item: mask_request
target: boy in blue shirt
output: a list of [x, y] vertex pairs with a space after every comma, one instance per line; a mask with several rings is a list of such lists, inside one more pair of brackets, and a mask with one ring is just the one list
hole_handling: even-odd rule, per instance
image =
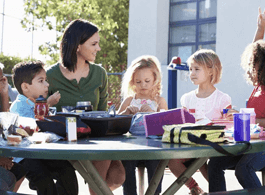
[[[25, 159], [18, 158], [13, 161], [19, 161], [24, 167], [28, 172], [26, 177], [29, 181], [29, 187], [33, 190], [37, 190], [38, 195], [73, 195], [78, 194], [78, 186], [75, 171], [71, 164], [68, 161], [62, 160]], [[37, 62], [23, 62], [15, 65], [13, 69], [13, 82], [19, 94], [16, 99], [12, 104], [10, 108], [10, 112], [16, 113], [20, 116], [34, 118], [34, 103], [37, 98], [41, 95], [46, 98], [48, 94], [48, 88], [49, 84], [46, 80], [46, 73], [43, 67], [45, 65], [39, 61]], [[47, 100], [48, 104], [52, 105], [56, 104], [59, 100], [61, 95], [57, 92], [51, 96]], [[57, 180], [56, 185], [53, 179]]]

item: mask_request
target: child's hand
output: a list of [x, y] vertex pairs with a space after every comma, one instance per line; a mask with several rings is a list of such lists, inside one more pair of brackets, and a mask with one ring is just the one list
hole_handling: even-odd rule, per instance
[[233, 120], [233, 114], [236, 113], [240, 113], [238, 111], [233, 109], [229, 109], [226, 116], [226, 119], [231, 120]]
[[262, 12], [260, 6], [259, 8], [259, 13], [257, 23], [258, 23], [258, 27], [261, 28], [265, 28], [265, 9], [263, 13]]
[[49, 106], [53, 106], [57, 104], [59, 101], [61, 97], [61, 93], [60, 95], [59, 91], [56, 92], [47, 99], [47, 102]]
[[133, 115], [137, 113], [138, 111], [139, 113], [139, 111], [138, 107], [136, 107], [132, 105], [128, 106], [126, 109], [126, 113], [130, 114], [134, 114]]
[[150, 107], [149, 105], [145, 104], [141, 106], [140, 111], [141, 112], [154, 112]]
[[0, 159], [0, 166], [8, 170], [10, 170], [11, 169], [13, 165], [12, 158], [2, 157]]

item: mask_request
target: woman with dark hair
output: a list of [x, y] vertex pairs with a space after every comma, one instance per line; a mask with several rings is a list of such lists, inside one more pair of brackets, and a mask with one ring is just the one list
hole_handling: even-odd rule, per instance
[[[85, 20], [78, 19], [71, 22], [67, 27], [64, 32], [60, 47], [61, 59], [62, 61], [50, 67], [47, 71], [47, 78], [49, 82], [49, 94], [59, 91], [61, 98], [55, 106], [57, 107], [57, 111], [61, 111], [61, 106], [76, 106], [77, 101], [90, 101], [93, 106], [93, 110], [105, 111], [107, 107], [107, 99], [108, 95], [107, 91], [108, 83], [107, 74], [105, 69], [99, 65], [94, 64], [97, 52], [101, 50], [99, 43], [100, 39], [97, 26]], [[109, 186], [111, 190], [113, 190], [122, 185], [125, 179], [125, 170], [120, 161], [103, 160], [105, 161], [91, 161], [99, 173]], [[91, 189], [90, 187], [90, 193], [95, 194]]]
[[107, 90], [108, 83], [107, 74], [104, 68], [93, 63], [96, 57], [97, 52], [101, 50], [99, 44], [100, 39], [97, 26], [87, 21], [78, 19], [71, 22], [67, 27], [64, 32], [60, 47], [61, 61], [62, 61], [48, 68], [47, 73], [47, 77], [50, 85], [49, 88], [49, 94], [59, 91], [62, 97], [56, 105], [57, 111], [61, 111], [61, 106], [76, 106], [76, 102], [81, 101], [90, 101], [93, 106], [93, 110], [106, 110], [107, 106], [107, 99], [108, 95]]

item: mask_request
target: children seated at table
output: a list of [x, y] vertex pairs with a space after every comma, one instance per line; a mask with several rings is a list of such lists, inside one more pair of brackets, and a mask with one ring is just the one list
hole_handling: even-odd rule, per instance
[[[14, 162], [19, 162], [28, 172], [26, 177], [29, 181], [29, 187], [33, 190], [37, 190], [38, 195], [55, 195], [59, 194], [64, 195], [68, 194], [71, 195], [78, 194], [78, 186], [75, 171], [71, 164], [65, 160], [49, 160], [21, 158], [14, 158]], [[10, 111], [24, 117], [29, 117], [34, 118], [34, 101], [41, 95], [46, 99], [48, 92], [48, 87], [49, 85], [46, 80], [46, 73], [43, 67], [44, 65], [42, 62], [38, 61], [36, 62], [23, 62], [15, 65], [13, 69], [13, 82], [15, 86], [19, 93], [16, 99], [12, 104], [10, 108]], [[49, 97], [48, 102], [53, 105], [60, 99], [60, 93], [56, 93]], [[54, 179], [58, 181], [54, 184]]]
[[[187, 61], [189, 68], [191, 81], [194, 85], [198, 85], [197, 89], [185, 94], [181, 98], [181, 105], [191, 113], [195, 116], [196, 121], [201, 120], [206, 118], [210, 119], [218, 118], [222, 118], [222, 113], [223, 109], [231, 106], [231, 98], [226, 94], [218, 90], [214, 85], [218, 83], [221, 79], [222, 65], [217, 55], [214, 51], [206, 49], [201, 49], [191, 55]], [[184, 163], [192, 159], [173, 159], [169, 161], [168, 166], [172, 173], [177, 177], [178, 177], [187, 169]], [[190, 190], [192, 195], [204, 194], [204, 192], [199, 186], [195, 180], [191, 176], [185, 184]], [[208, 180], [207, 173], [207, 167], [205, 163], [200, 169], [202, 173], [206, 180]]]
[[[247, 108], [254, 108], [256, 115], [256, 123], [259, 123], [259, 126], [265, 128], [265, 40], [258, 40], [264, 38], [265, 24], [265, 10], [262, 14], [260, 7], [259, 9], [258, 20], [258, 24], [256, 33], [254, 37], [253, 43], [248, 45], [245, 49], [242, 55], [241, 60], [241, 65], [245, 71], [246, 75], [246, 80], [254, 86], [253, 91], [248, 99]], [[231, 168], [235, 168], [235, 173], [236, 177], [241, 185], [245, 189], [258, 188], [262, 186], [262, 185], [256, 173], [258, 171], [265, 167], [265, 152], [252, 153], [236, 156], [215, 157], [210, 159], [208, 167], [209, 181], [209, 192], [226, 191], [225, 173], [224, 170]], [[239, 111], [231, 110], [228, 112], [228, 116], [234, 113]]]
[[[139, 112], [158, 112], [163, 109], [166, 110], [168, 109], [167, 104], [164, 98], [160, 96], [161, 94], [161, 69], [160, 64], [157, 58], [153, 56], [142, 56], [135, 59], [127, 70], [123, 78], [122, 87], [122, 95], [124, 99], [118, 111], [119, 114], [135, 114]], [[136, 195], [136, 183], [135, 170], [140, 160], [124, 160], [123, 163], [126, 173], [126, 179], [123, 185], [123, 189], [124, 195]], [[150, 181], [154, 173], [159, 162], [159, 160], [143, 160], [144, 163], [147, 169], [148, 173], [148, 181]], [[161, 193], [161, 180], [155, 194]]]

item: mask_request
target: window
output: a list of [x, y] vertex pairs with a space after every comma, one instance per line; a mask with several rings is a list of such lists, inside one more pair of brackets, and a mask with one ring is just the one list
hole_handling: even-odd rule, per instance
[[168, 61], [170, 62], [173, 56], [180, 56], [184, 63], [192, 53], [201, 48], [207, 49], [211, 49], [215, 51], [216, 43], [216, 22], [217, 4], [217, 0], [171, 0], [170, 4], [169, 25], [169, 48]]

